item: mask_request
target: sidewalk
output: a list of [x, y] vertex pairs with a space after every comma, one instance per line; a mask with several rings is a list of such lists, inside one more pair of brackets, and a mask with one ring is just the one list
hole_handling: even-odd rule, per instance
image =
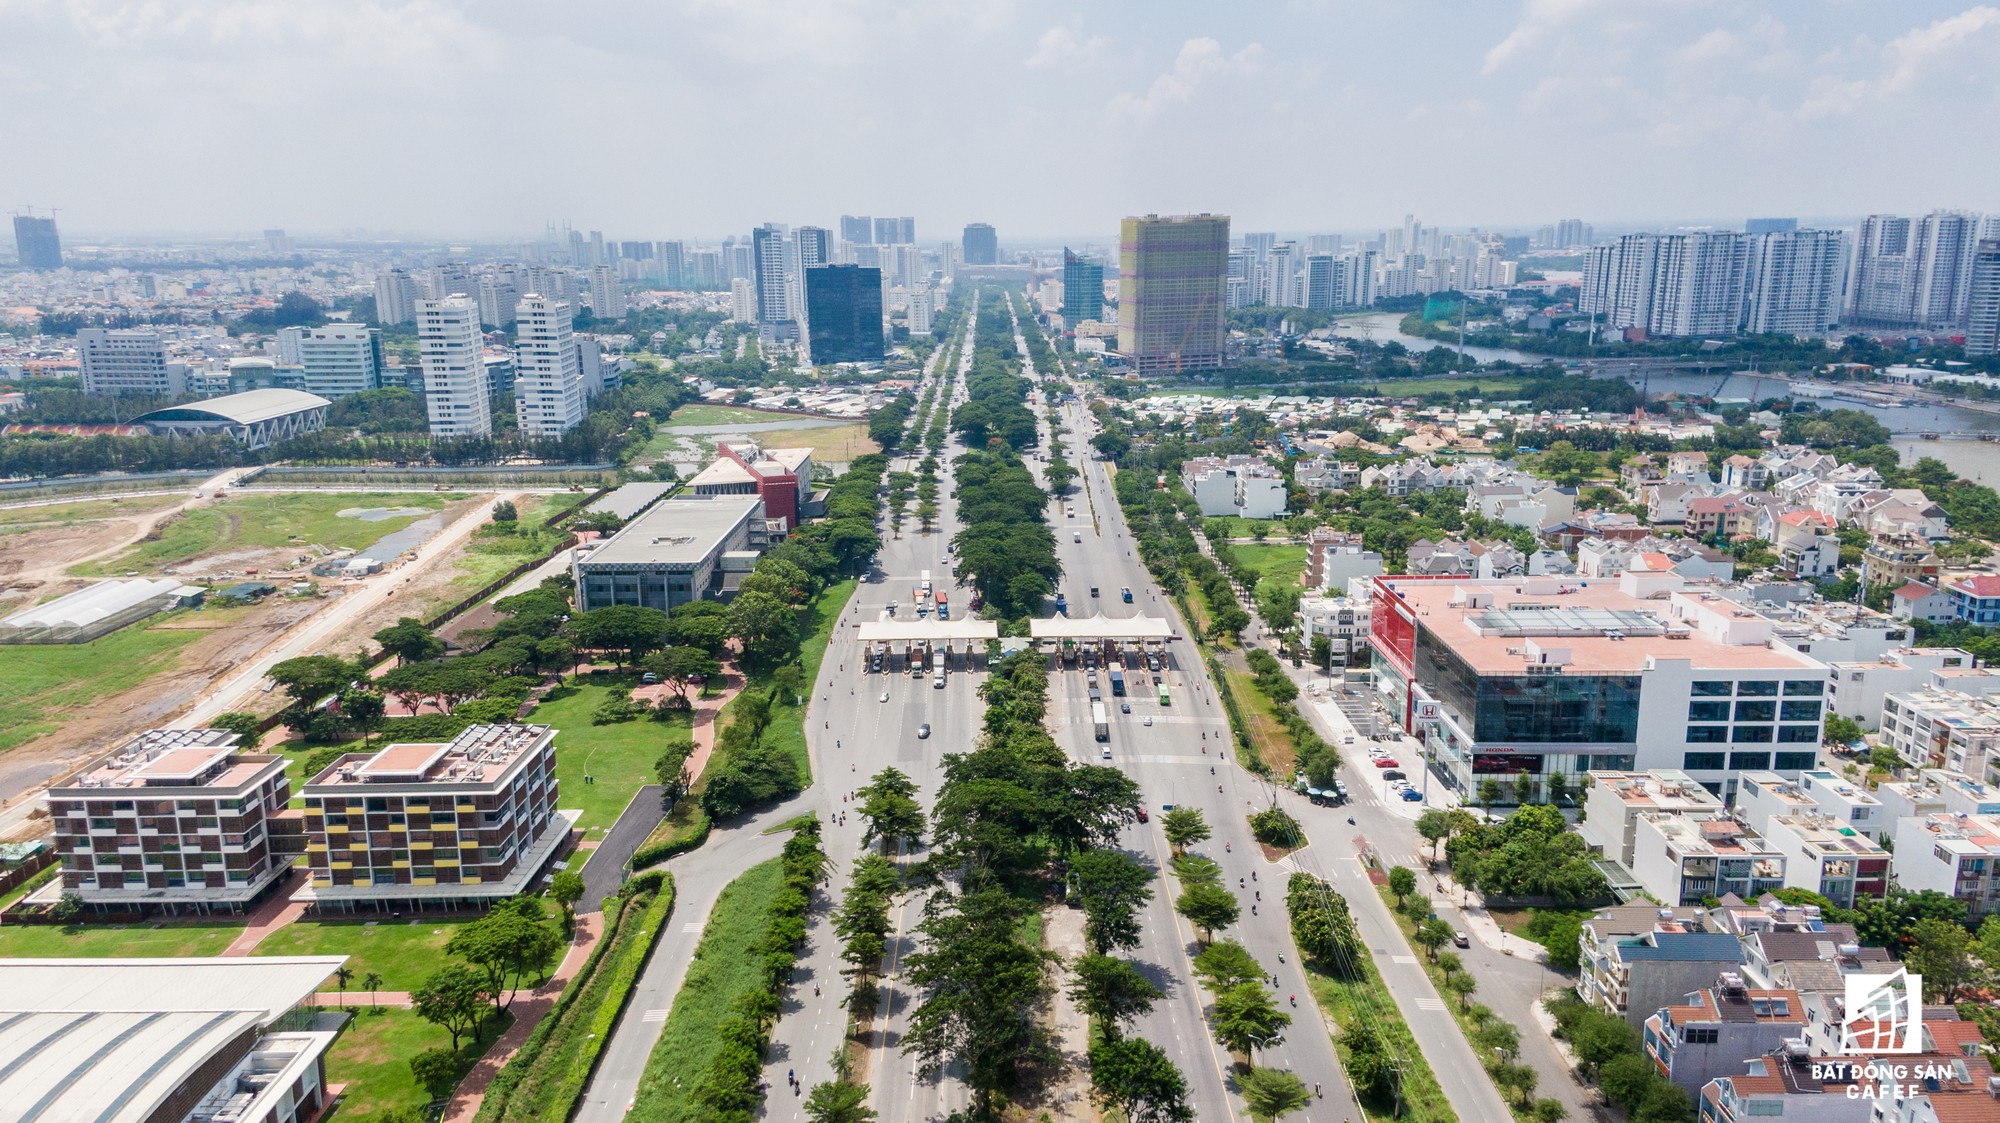
[[300, 887], [299, 883], [303, 877], [302, 871], [293, 868], [269, 891], [271, 896], [251, 914], [247, 928], [220, 954], [225, 957], [244, 957], [252, 955], [257, 946], [274, 932], [300, 919], [306, 910], [304, 902], [292, 902], [291, 897]]
[[485, 1092], [499, 1072], [520, 1048], [588, 957], [602, 932], [603, 916], [598, 914], [578, 914], [572, 943], [562, 962], [550, 979], [532, 990], [513, 992], [518, 999], [512, 1006], [514, 1023], [460, 1081], [442, 1118], [442, 1123], [469, 1123], [482, 1103]]

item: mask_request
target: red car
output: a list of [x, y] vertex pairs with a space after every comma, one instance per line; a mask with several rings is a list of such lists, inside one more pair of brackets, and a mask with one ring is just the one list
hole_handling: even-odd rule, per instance
[[1141, 806], [1137, 808], [1137, 820], [1142, 823], [1148, 823], [1150, 818], [1146, 807]]
[[1372, 762], [1378, 768], [1385, 769], [1399, 767], [1399, 762], [1393, 758], [1389, 757], [1374, 758]]

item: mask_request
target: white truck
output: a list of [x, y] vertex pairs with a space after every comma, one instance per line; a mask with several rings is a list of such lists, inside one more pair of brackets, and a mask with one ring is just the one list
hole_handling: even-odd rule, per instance
[[933, 688], [943, 688], [946, 684], [946, 677], [945, 656], [943, 652], [937, 651], [932, 653]]

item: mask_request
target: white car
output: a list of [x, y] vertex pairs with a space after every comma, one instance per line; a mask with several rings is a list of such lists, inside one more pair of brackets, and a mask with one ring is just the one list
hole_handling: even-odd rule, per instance
[[1149, 715], [1143, 719], [1143, 725], [1149, 727], [1153, 725], [1153, 717]]
[[889, 701], [890, 697], [889, 693], [885, 691], [880, 694], [879, 701], [886, 704]]

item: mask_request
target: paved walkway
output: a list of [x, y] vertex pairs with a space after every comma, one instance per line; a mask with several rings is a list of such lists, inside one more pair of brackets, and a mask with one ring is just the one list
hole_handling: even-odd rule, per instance
[[[722, 674], [723, 686], [713, 693], [697, 695], [692, 716], [692, 732], [694, 748], [686, 764], [687, 775], [701, 777], [714, 747], [721, 710], [745, 687], [745, 676], [739, 671], [727, 668]], [[633, 688], [632, 695], [635, 700], [651, 700], [674, 693], [672, 686], [662, 683]]]
[[602, 913], [578, 914], [572, 944], [562, 963], [548, 980], [531, 991], [517, 991], [511, 1007], [515, 1022], [461, 1080], [442, 1117], [442, 1123], [468, 1123], [476, 1113], [490, 1084], [551, 1008], [563, 989], [581, 968], [603, 932]]
[[220, 955], [227, 957], [243, 957], [252, 955], [261, 942], [274, 932], [298, 920], [305, 913], [306, 905], [302, 902], [292, 902], [291, 897], [300, 887], [302, 872], [295, 869], [286, 874], [270, 892], [270, 897], [250, 915], [248, 926]]

